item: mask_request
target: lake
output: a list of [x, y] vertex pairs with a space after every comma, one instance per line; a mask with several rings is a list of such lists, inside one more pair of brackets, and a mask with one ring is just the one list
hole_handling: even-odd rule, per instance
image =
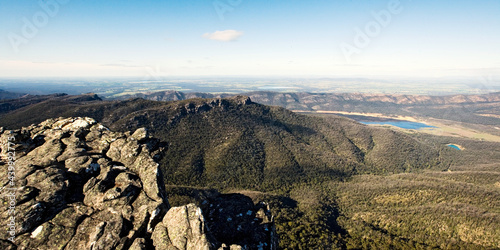
[[435, 126], [431, 126], [423, 123], [414, 122], [406, 121], [392, 120], [394, 121], [381, 121], [377, 122], [371, 121], [358, 121], [361, 123], [369, 125], [390, 125], [405, 129], [413, 129], [417, 130], [423, 128], [435, 128]]
[[389, 118], [378, 117], [372, 116], [357, 115], [345, 114], [335, 114], [342, 116], [350, 118], [354, 120], [363, 124], [370, 125], [389, 125], [405, 129], [412, 129], [417, 130], [423, 128], [437, 128], [434, 126], [428, 125], [423, 123], [407, 121], [405, 120], [400, 120]]
[[461, 150], [457, 145], [451, 144], [446, 145], [457, 150]]

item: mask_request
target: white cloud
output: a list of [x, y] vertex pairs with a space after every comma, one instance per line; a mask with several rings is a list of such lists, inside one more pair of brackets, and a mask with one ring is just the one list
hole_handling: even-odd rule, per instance
[[212, 33], [205, 33], [202, 37], [206, 38], [207, 39], [221, 41], [227, 42], [230, 41], [234, 41], [238, 39], [239, 37], [243, 35], [243, 32], [234, 30], [226, 30], [222, 31], [216, 31]]

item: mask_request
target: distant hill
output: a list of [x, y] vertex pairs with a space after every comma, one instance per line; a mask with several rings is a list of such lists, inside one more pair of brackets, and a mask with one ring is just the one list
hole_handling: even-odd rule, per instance
[[158, 101], [176, 101], [189, 99], [196, 98], [221, 98], [233, 96], [235, 94], [216, 94], [197, 92], [184, 92], [172, 90], [168, 90], [166, 91], [157, 92], [151, 93], [141, 93], [130, 95], [124, 95], [114, 99], [120, 100], [124, 100], [134, 98], [141, 98], [149, 100]]
[[0, 100], [11, 99], [15, 99], [23, 96], [27, 94], [12, 92], [10, 92], [0, 89]]
[[[465, 95], [461, 94], [457, 95], [437, 96], [415, 95], [387, 94], [353, 93], [307, 93], [303, 92], [291, 93], [287, 93], [264, 91], [242, 93], [248, 96], [255, 102], [264, 104], [281, 106], [289, 109], [304, 110], [326, 110], [337, 109], [343, 106], [340, 104], [367, 103], [379, 103], [403, 105], [438, 105], [461, 104], [484, 103], [500, 102], [500, 92], [478, 95]], [[194, 92], [185, 93], [178, 91], [172, 90], [145, 94], [143, 93], [122, 96], [120, 99], [134, 98], [142, 98], [150, 100], [163, 101], [172, 101], [189, 99], [194, 98], [220, 98], [232, 96], [231, 94], [214, 94]]]
[[26, 126], [35, 123], [41, 122], [43, 118], [51, 118], [59, 115], [64, 116], [63, 112], [73, 105], [80, 103], [80, 104], [92, 101], [101, 101], [101, 98], [94, 94], [90, 94], [74, 96], [61, 93], [57, 94], [45, 95], [26, 95], [16, 99], [0, 100], [0, 117], [9, 113], [11, 118], [2, 122], [6, 127], [15, 127]]
[[215, 187], [219, 188], [236, 187], [267, 190], [298, 181], [317, 179], [342, 179], [357, 173], [395, 173], [435, 167], [445, 167], [439, 160], [439, 149], [421, 143], [404, 134], [384, 129], [371, 128], [345, 118], [337, 117], [326, 119], [296, 114], [283, 108], [267, 106], [252, 102], [248, 97], [240, 96], [230, 98], [194, 99], [172, 102], [160, 102], [141, 99], [132, 99], [125, 101], [104, 101], [94, 96], [74, 96], [60, 95], [2, 114], [0, 126], [14, 128], [39, 122], [52, 117], [67, 117], [82, 116], [93, 117], [112, 129], [120, 131], [131, 131], [141, 127], [147, 128], [152, 135], [166, 142], [168, 146], [161, 163], [167, 182], [171, 184]]
[[336, 106], [331, 106], [334, 102], [343, 103], [367, 102], [372, 103], [382, 103], [404, 105], [433, 105], [456, 104], [481, 103], [500, 102], [500, 92], [496, 93], [480, 95], [460, 95], [438, 96], [410, 95], [388, 94], [351, 93], [321, 93], [317, 94], [311, 93], [285, 93], [263, 92], [248, 93], [255, 101], [274, 105], [287, 106], [299, 103], [312, 110], [321, 109], [323, 108], [328, 109]]

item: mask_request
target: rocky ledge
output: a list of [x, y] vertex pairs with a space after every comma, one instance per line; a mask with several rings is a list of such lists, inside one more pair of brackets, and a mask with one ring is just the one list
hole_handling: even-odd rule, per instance
[[91, 118], [60, 118], [49, 120], [17, 130], [0, 130], [1, 148], [0, 174], [1, 196], [0, 219], [4, 224], [0, 239], [0, 249], [276, 249], [278, 244], [272, 216], [266, 204], [261, 203], [255, 204], [247, 197], [240, 195], [226, 195], [216, 194], [206, 198], [199, 206], [192, 204], [170, 208], [164, 186], [162, 173], [158, 164], [159, 152], [165, 148], [165, 144], [149, 136], [145, 129], [122, 133], [111, 131]]

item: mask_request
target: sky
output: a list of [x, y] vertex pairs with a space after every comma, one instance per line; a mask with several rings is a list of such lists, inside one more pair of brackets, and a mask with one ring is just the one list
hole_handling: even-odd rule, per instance
[[382, 76], [387, 77], [463, 77], [500, 76], [500, 0], [469, 1], [401, 0], [250, 0], [143, 0], [139, 1], [117, 0], [0, 0], [0, 77], [104, 77], [127, 76], [135, 77], [154, 76], [274, 76], [307, 77], [313, 76], [352, 77]]

